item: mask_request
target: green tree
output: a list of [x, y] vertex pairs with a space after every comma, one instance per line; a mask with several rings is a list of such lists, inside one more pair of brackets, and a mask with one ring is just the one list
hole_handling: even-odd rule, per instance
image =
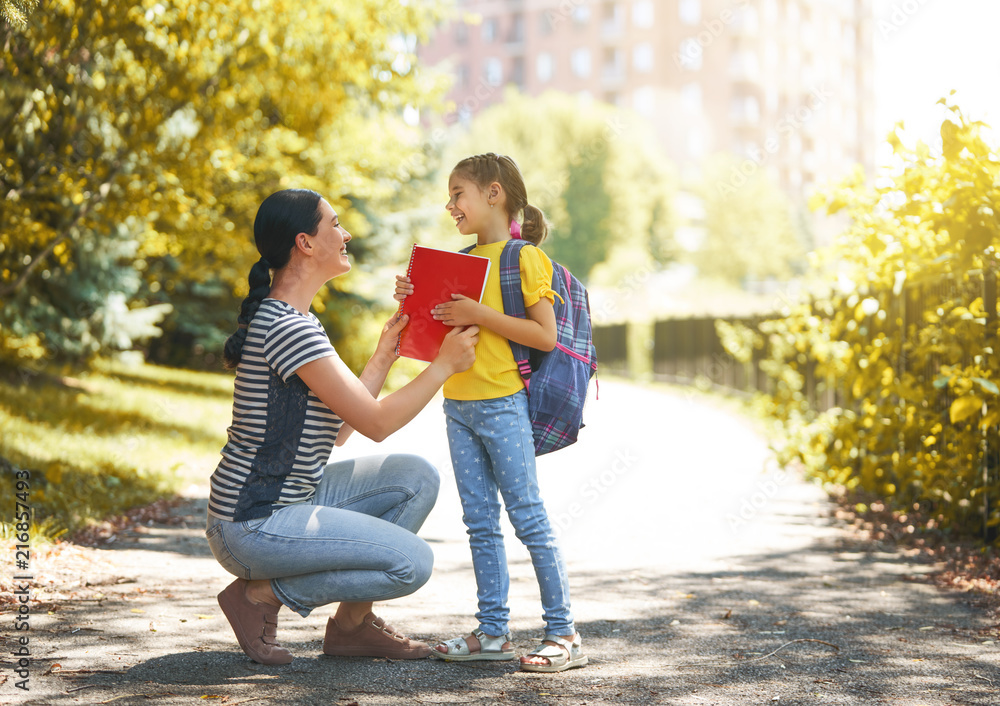
[[720, 155], [709, 160], [705, 167], [703, 182], [698, 190], [704, 202], [705, 219], [704, 226], [705, 236], [701, 247], [690, 257], [703, 275], [739, 285], [751, 280], [787, 280], [804, 269], [806, 252], [802, 238], [795, 225], [794, 208], [789, 198], [759, 170], [748, 176], [742, 173], [738, 162], [730, 157]]
[[473, 120], [470, 129], [450, 143], [442, 158], [444, 174], [463, 156], [490, 151], [509, 154], [518, 162], [526, 181], [529, 201], [543, 210], [553, 226], [543, 249], [585, 281], [600, 262], [628, 261], [627, 267], [655, 267], [654, 254], [664, 263], [673, 257], [673, 176], [665, 159], [656, 157], [655, 140], [640, 119], [599, 102], [582, 104], [578, 98], [553, 92], [539, 97], [525, 97], [510, 89], [503, 102], [484, 111]]
[[[0, 232], [0, 353], [30, 356], [56, 352], [78, 355], [101, 350], [101, 304], [114, 292], [126, 294], [132, 309], [155, 304], [174, 305], [165, 327], [179, 336], [215, 344], [231, 322], [233, 301], [245, 293], [245, 274], [255, 258], [250, 228], [257, 203], [271, 191], [292, 185], [316, 188], [344, 213], [346, 227], [363, 235], [368, 224], [353, 203], [378, 203], [396, 191], [402, 162], [412, 171], [422, 169], [418, 131], [401, 120], [404, 107], [428, 105], [439, 94], [440, 82], [418, 70], [413, 55], [414, 41], [428, 31], [439, 11], [433, 4], [390, 1], [290, 3], [283, 0], [241, 0], [225, 3], [100, 0], [56, 0], [31, 16], [24, 31], [0, 26]], [[118, 269], [141, 272], [141, 287], [133, 292], [119, 286]], [[72, 282], [87, 267], [93, 289], [81, 292]], [[125, 248], [104, 248], [111, 233], [133, 243]], [[75, 349], [68, 342], [85, 334], [88, 342]], [[84, 253], [103, 253], [99, 263]]]

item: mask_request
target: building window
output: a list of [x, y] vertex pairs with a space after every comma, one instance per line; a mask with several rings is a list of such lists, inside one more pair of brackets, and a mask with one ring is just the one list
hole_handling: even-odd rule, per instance
[[508, 42], [513, 43], [521, 43], [524, 39], [524, 19], [522, 14], [516, 14], [512, 16], [512, 21], [508, 38]]
[[778, 21], [778, 11], [777, 0], [763, 0], [763, 15], [765, 25], [773, 26]]
[[587, 4], [580, 4], [573, 8], [572, 16], [575, 23], [579, 25], [586, 25], [590, 20], [591, 15], [590, 6]]
[[624, 29], [624, 21], [622, 8], [620, 2], [605, 2], [603, 8], [603, 23], [602, 28], [605, 35], [612, 36], [620, 34]]
[[590, 76], [591, 70], [591, 58], [590, 51], [585, 48], [580, 48], [573, 51], [571, 55], [571, 67], [574, 75], [581, 78], [586, 78]]
[[842, 46], [845, 55], [851, 57], [855, 55], [857, 48], [857, 31], [854, 25], [844, 23], [842, 30]]
[[752, 96], [733, 97], [731, 108], [731, 117], [735, 123], [742, 124], [755, 125], [759, 123], [760, 119], [760, 110], [759, 103], [756, 97]]
[[648, 86], [636, 89], [633, 93], [633, 109], [637, 112], [647, 117], [653, 117], [655, 114], [655, 92], [653, 88]]
[[703, 48], [696, 38], [688, 38], [681, 42], [677, 59], [680, 66], [687, 70], [693, 71], [698, 70], [702, 67]]
[[773, 85], [769, 83], [765, 89], [765, 105], [768, 113], [773, 114], [778, 111], [779, 101], [779, 97], [777, 89]]
[[632, 20], [634, 25], [639, 28], [651, 28], [654, 24], [654, 5], [652, 0], [637, 0], [633, 3], [632, 12]]
[[485, 77], [488, 84], [495, 86], [501, 85], [503, 81], [503, 70], [502, 61], [498, 58], [486, 58], [484, 69]]
[[702, 89], [700, 84], [696, 82], [691, 82], [684, 85], [681, 89], [680, 95], [682, 108], [686, 112], [692, 115], [697, 116], [701, 115], [703, 110], [703, 104]]
[[604, 102], [616, 106], [622, 106], [622, 99], [620, 93], [613, 91], [609, 91], [604, 94]]
[[647, 42], [636, 45], [633, 49], [633, 66], [636, 71], [642, 73], [648, 73], [653, 71], [654, 65], [654, 55], [652, 43]]
[[524, 61], [523, 57], [514, 57], [512, 61], [511, 74], [510, 81], [519, 87], [524, 87]]
[[733, 53], [730, 58], [730, 74], [733, 78], [751, 81], [757, 80], [760, 74], [758, 58], [756, 53], [746, 50], [742, 50]]
[[459, 45], [465, 45], [468, 40], [468, 26], [463, 21], [455, 26], [455, 42]]
[[758, 13], [756, 8], [751, 6], [743, 6], [733, 10], [734, 14], [732, 24], [733, 28], [739, 31], [752, 34], [756, 34], [759, 28]]
[[537, 56], [536, 63], [536, 74], [539, 81], [545, 83], [551, 81], [554, 75], [554, 63], [552, 55], [548, 53], [542, 53]]
[[680, 0], [679, 7], [679, 13], [681, 21], [686, 25], [697, 26], [701, 21], [701, 0]]
[[469, 84], [469, 71], [467, 63], [461, 63], [456, 68], [456, 85], [460, 88], [466, 88]]
[[606, 79], [620, 79], [624, 77], [625, 70], [623, 58], [623, 51], [618, 48], [605, 48], [604, 53], [604, 61], [603, 74]]
[[489, 18], [483, 21], [481, 32], [483, 41], [488, 42], [493, 42], [496, 40], [498, 33], [498, 28], [499, 22], [497, 18]]

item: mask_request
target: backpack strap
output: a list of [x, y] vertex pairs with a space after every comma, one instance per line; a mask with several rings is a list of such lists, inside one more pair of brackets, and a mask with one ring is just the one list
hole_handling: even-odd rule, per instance
[[[522, 239], [509, 239], [503, 249], [500, 258], [500, 283], [504, 310], [505, 314], [519, 318], [527, 318], [521, 283], [520, 265], [519, 258], [522, 247], [534, 245]], [[514, 341], [509, 341], [514, 358], [526, 389], [528, 388], [531, 375], [530, 357], [530, 348]]]
[[[526, 240], [511, 238], [505, 245], [500, 256], [500, 270], [499, 274], [504, 312], [507, 315], [523, 319], [527, 317], [521, 285], [520, 264], [519, 260], [521, 248], [533, 244]], [[530, 349], [522, 344], [512, 341], [508, 341], [521, 376], [527, 390], [532, 372], [530, 365]], [[477, 245], [473, 244], [461, 250], [462, 253], [470, 253]]]

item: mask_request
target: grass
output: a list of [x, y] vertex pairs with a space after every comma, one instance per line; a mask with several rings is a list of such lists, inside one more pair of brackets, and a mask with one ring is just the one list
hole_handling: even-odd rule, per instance
[[[72, 376], [13, 372], [0, 376], [0, 500], [6, 508], [14, 508], [15, 481], [13, 467], [30, 471], [30, 502], [34, 511], [35, 539], [73, 532], [134, 507], [182, 493], [191, 486], [203, 486], [214, 469], [231, 420], [232, 379], [230, 375], [176, 370], [148, 365], [126, 367], [103, 362], [93, 369]], [[14, 511], [0, 517], [0, 524], [9, 524]]]

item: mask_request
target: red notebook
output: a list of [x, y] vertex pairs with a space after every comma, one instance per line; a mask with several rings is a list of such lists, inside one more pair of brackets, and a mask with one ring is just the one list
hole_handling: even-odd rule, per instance
[[414, 244], [407, 272], [415, 291], [400, 304], [399, 314], [409, 314], [410, 319], [400, 336], [396, 350], [398, 355], [428, 362], [436, 357], [445, 336], [452, 327], [432, 318], [431, 309], [439, 303], [450, 301], [453, 293], [461, 294], [477, 301], [481, 301], [491, 263], [489, 258], [427, 247]]

